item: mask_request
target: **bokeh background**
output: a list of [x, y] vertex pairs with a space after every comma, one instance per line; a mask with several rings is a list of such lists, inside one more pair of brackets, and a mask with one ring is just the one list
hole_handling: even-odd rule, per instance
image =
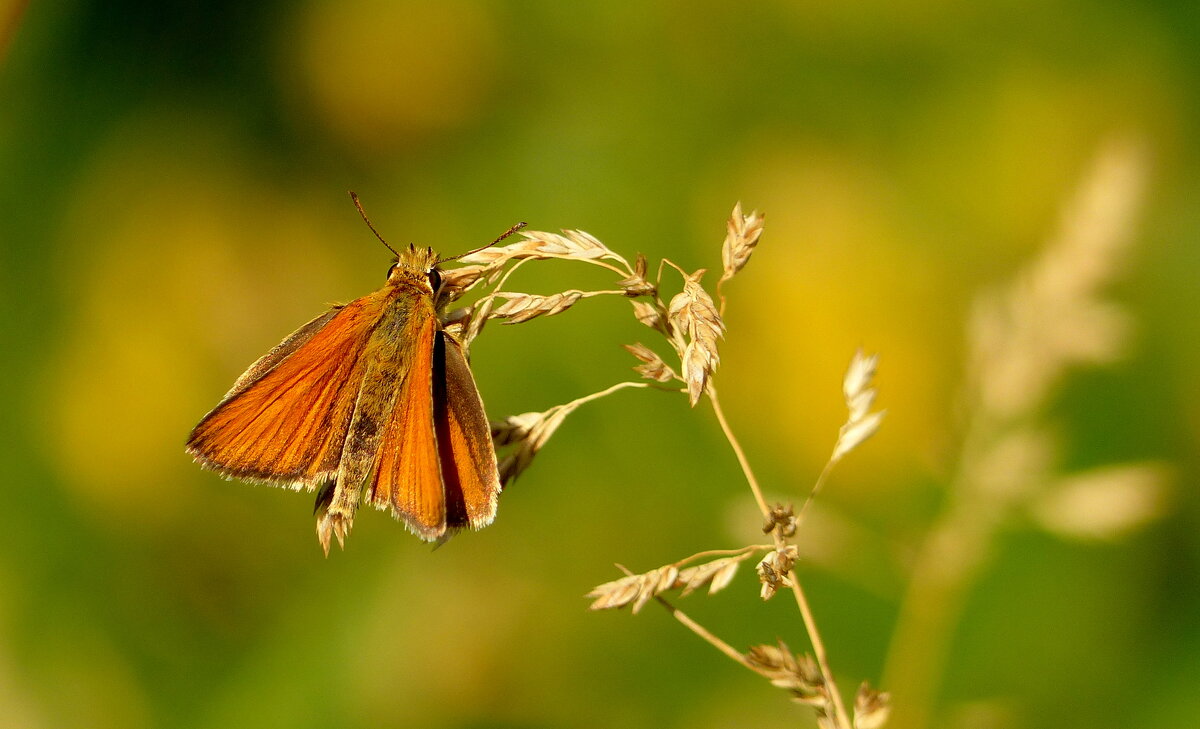
[[[759, 516], [711, 412], [670, 394], [628, 390], [579, 410], [503, 499], [497, 523], [432, 551], [382, 513], [363, 513], [345, 550], [321, 557], [307, 495], [227, 482], [192, 465], [183, 438], [246, 365], [331, 301], [346, 301], [380, 286], [389, 261], [345, 197], [354, 188], [387, 238], [459, 253], [526, 219], [534, 229], [584, 228], [618, 250], [719, 270], [724, 221], [735, 200], [767, 212], [767, 231], [751, 265], [732, 283], [720, 383], [724, 405], [772, 499], [800, 502], [824, 463], [844, 414], [840, 377], [856, 346], [879, 352], [884, 429], [836, 471], [799, 540], [807, 558], [801, 569], [839, 681], [896, 687], [894, 727], [1193, 727], [1200, 710], [1200, 505], [1196, 500], [1200, 349], [1200, 16], [1190, 1], [593, 2], [514, 1], [93, 2], [0, 2], [0, 413], [6, 517], [0, 533], [0, 725], [16, 727], [703, 727], [812, 725], [809, 711], [682, 629], [662, 611], [588, 613], [583, 592], [617, 575], [614, 561], [644, 571], [698, 551], [758, 541]], [[980, 556], [946, 613], [924, 699], [908, 679], [927, 656], [896, 638], [908, 613], [937, 592], [912, 592], [914, 570], [955, 503], [970, 412], [967, 322], [979, 293], [1013, 280], [1056, 234], [1064, 211], [1110, 139], [1128, 140], [1145, 172], [1124, 254], [1104, 297], [1131, 325], [1120, 357], [1106, 366], [1071, 369], [1031, 417], [1055, 437], [1049, 472], [1066, 476], [1110, 465], [1151, 464], [1154, 479], [1093, 519], [1087, 498], [1010, 509], [979, 527]], [[622, 342], [651, 341], [623, 301], [601, 297], [555, 318], [486, 330], [472, 350], [476, 377], [492, 417], [544, 409], [632, 376]], [[794, 605], [784, 597], [762, 605], [750, 568], [723, 594], [680, 599], [680, 607], [740, 649], [782, 638], [798, 651], [808, 648]], [[541, 293], [611, 285], [591, 267], [554, 262], [524, 267], [512, 287]]]

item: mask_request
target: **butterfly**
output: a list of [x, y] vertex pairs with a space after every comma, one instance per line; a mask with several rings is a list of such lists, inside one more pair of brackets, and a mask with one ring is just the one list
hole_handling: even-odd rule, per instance
[[[316, 491], [317, 537], [327, 556], [333, 535], [343, 548], [360, 501], [388, 509], [421, 539], [439, 542], [460, 528], [482, 529], [494, 520], [501, 486], [490, 427], [461, 341], [443, 326], [443, 314], [454, 293], [443, 285], [440, 264], [469, 254], [440, 259], [430, 248], [393, 249], [373, 227], [354, 192], [349, 194], [374, 235], [396, 255], [383, 288], [346, 304], [336, 306], [296, 330], [246, 370], [213, 410], [190, 432], [186, 450], [201, 466], [244, 481]], [[494, 245], [523, 227], [521, 222], [488, 245]]]

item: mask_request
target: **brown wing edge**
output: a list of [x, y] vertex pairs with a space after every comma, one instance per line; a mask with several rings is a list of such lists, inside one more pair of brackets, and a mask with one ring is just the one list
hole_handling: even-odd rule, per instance
[[488, 526], [494, 519], [497, 509], [500, 486], [496, 458], [489, 425], [479, 393], [460, 343], [445, 331], [439, 331], [435, 347], [433, 381], [434, 421], [445, 490], [448, 529], [455, 530], [467, 527], [478, 530]]

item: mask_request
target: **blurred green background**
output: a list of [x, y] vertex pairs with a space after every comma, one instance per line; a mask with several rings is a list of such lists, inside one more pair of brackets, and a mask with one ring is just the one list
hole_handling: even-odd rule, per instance
[[[888, 656], [915, 556], [947, 503], [961, 448], [967, 317], [979, 290], [1006, 282], [1042, 249], [1106, 139], [1121, 134], [1148, 150], [1148, 179], [1113, 300], [1134, 323], [1126, 354], [1116, 365], [1076, 371], [1040, 416], [1058, 435], [1058, 472], [1125, 463], [1159, 463], [1164, 499], [1141, 524], [1083, 541], [1016, 514], [987, 533], [988, 554], [949, 625], [929, 722], [942, 727], [1193, 727], [1200, 712], [1200, 506], [1196, 498], [1200, 360], [1200, 16], [1192, 2], [656, 2], [91, 2], [0, 2], [1, 449], [9, 514], [0, 533], [0, 725], [16, 727], [703, 727], [811, 725], [811, 712], [698, 640], [652, 604], [641, 614], [587, 612], [583, 592], [616, 576], [615, 561], [641, 572], [705, 549], [759, 542], [759, 516], [710, 410], [665, 393], [626, 391], [577, 411], [502, 501], [496, 524], [432, 551], [384, 514], [364, 511], [345, 550], [321, 558], [307, 495], [222, 481], [184, 456], [184, 436], [248, 364], [330, 301], [346, 301], [381, 286], [389, 261], [344, 194], [353, 188], [391, 243], [420, 242], [449, 255], [484, 243], [520, 219], [535, 229], [583, 228], [618, 250], [719, 270], [724, 221], [735, 200], [767, 212], [764, 242], [732, 285], [720, 382], [724, 405], [772, 498], [800, 502], [821, 468], [844, 416], [840, 377], [856, 346], [879, 352], [884, 429], [836, 471], [801, 542], [805, 584], [845, 691], [920, 656]], [[601, 297], [554, 318], [487, 330], [473, 347], [473, 366], [491, 417], [543, 409], [632, 376], [621, 343], [652, 340], [621, 301]], [[762, 604], [749, 566], [726, 592], [677, 604], [739, 649], [782, 638], [798, 651], [808, 646], [788, 596]], [[591, 267], [553, 262], [525, 267], [511, 287], [540, 293], [611, 285]], [[918, 724], [917, 700], [896, 692], [895, 726]]]

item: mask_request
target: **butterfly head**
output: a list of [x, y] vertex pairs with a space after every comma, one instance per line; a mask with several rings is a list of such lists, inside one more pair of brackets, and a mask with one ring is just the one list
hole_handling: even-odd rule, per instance
[[441, 286], [441, 272], [438, 266], [438, 255], [429, 247], [418, 248], [411, 243], [408, 248], [399, 250], [395, 261], [388, 271], [387, 284], [415, 287], [426, 290], [432, 294], [436, 294]]

